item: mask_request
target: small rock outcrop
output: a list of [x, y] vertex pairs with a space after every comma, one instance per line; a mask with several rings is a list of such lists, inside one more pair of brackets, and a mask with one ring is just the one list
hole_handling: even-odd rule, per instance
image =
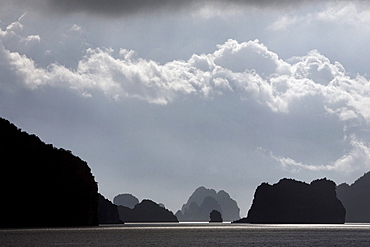
[[209, 215], [212, 210], [216, 210], [221, 213], [225, 221], [232, 221], [240, 218], [240, 210], [235, 200], [232, 199], [229, 194], [222, 190], [218, 192], [212, 189], [208, 189], [202, 186], [197, 188], [189, 198], [186, 204], [183, 205], [181, 210], [179, 210], [175, 213], [180, 222], [181, 221], [205, 221], [205, 222], [209, 221]]
[[254, 196], [253, 203], [248, 213], [247, 217], [234, 222], [237, 223], [272, 223], [281, 224], [286, 223], [290, 224], [299, 223], [312, 223], [323, 224], [327, 223], [340, 224], [344, 223], [345, 219], [345, 210], [342, 204], [336, 196], [336, 186], [334, 182], [326, 179], [314, 180], [309, 184], [291, 179], [282, 179], [277, 184], [271, 185], [263, 183], [257, 188]]
[[102, 195], [99, 192], [98, 211], [98, 216], [99, 224], [123, 224], [123, 221], [120, 220], [118, 211], [117, 206], [107, 199]]
[[56, 148], [52, 145], [43, 143], [38, 137], [22, 131], [5, 119], [0, 118], [0, 150], [1, 154], [0, 181], [0, 193], [1, 197], [0, 212], [0, 227], [38, 227], [61, 226], [89, 226], [98, 224], [98, 186], [86, 162], [75, 156], [70, 151]]
[[121, 220], [126, 223], [127, 222], [178, 222], [178, 220], [174, 214], [170, 211], [156, 203], [150, 200], [143, 200], [142, 202], [136, 205], [133, 209], [123, 206], [117, 206], [118, 210], [120, 219]]
[[210, 219], [209, 223], [222, 223], [223, 221], [222, 216], [220, 212], [216, 210], [212, 210], [212, 212], [210, 214]]
[[358, 179], [353, 184], [349, 185], [345, 183], [341, 184], [337, 187], [337, 195], [343, 204], [346, 210], [346, 222], [356, 222], [361, 223], [370, 222], [370, 171]]
[[132, 209], [137, 204], [139, 204], [139, 202], [138, 198], [137, 198], [131, 194], [126, 193], [124, 194], [120, 194], [114, 197], [113, 202], [115, 205], [120, 206], [124, 206]]

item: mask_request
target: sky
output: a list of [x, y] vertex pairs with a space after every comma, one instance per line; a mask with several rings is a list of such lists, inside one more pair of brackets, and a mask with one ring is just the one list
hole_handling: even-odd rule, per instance
[[365, 1], [214, 0], [195, 1], [165, 0], [125, 0], [119, 1], [77, 0], [0, 0], [0, 116], [9, 120], [23, 130], [40, 137], [43, 141], [68, 150], [88, 163], [103, 195], [112, 201], [116, 194], [130, 193], [141, 199], [150, 199], [163, 204], [175, 213], [184, 204], [195, 189], [202, 186], [228, 192], [241, 208], [241, 216], [245, 216], [251, 204], [256, 187], [263, 182], [274, 183], [285, 177], [308, 182], [325, 177], [338, 183], [352, 183], [370, 169], [370, 5]]

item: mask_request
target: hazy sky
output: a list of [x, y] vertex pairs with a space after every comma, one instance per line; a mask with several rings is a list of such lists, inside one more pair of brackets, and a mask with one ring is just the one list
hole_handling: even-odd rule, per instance
[[237, 201], [243, 217], [249, 208], [255, 188], [262, 182], [276, 183], [280, 178], [287, 177], [309, 182], [314, 179], [326, 177], [338, 183], [350, 183], [370, 169], [370, 6], [364, 1], [304, 1], [272, 0], [196, 1], [164, 0], [153, 1], [143, 0], [102, 1], [98, 0], [65, 1], [47, 0], [0, 0], [0, 115], [24, 130], [37, 135], [45, 142], [70, 150], [88, 163], [99, 185], [99, 191], [109, 199], [120, 193], [132, 193], [140, 199], [149, 198], [176, 212], [198, 186], [227, 191]]

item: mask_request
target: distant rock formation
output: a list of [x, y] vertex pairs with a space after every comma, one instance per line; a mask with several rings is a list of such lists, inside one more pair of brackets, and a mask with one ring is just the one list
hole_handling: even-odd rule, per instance
[[131, 194], [126, 193], [124, 194], [120, 194], [114, 197], [113, 202], [115, 205], [120, 206], [124, 206], [133, 209], [136, 204], [139, 204], [139, 202], [138, 198], [137, 198]]
[[28, 134], [22, 131], [5, 119], [0, 118], [0, 150], [1, 154], [0, 187], [1, 202], [0, 207], [0, 227], [34, 227], [57, 226], [85, 226], [98, 224], [98, 186], [86, 162], [75, 156], [70, 151], [55, 148], [50, 144], [43, 143], [37, 136]]
[[345, 219], [345, 210], [342, 204], [336, 196], [336, 186], [334, 182], [326, 179], [314, 180], [309, 184], [291, 179], [282, 179], [277, 184], [271, 185], [263, 183], [257, 188], [254, 196], [253, 203], [246, 218], [236, 221], [236, 223], [315, 223], [320, 224], [331, 223], [335, 224], [340, 223], [344, 223]]
[[207, 189], [202, 186], [195, 190], [193, 194], [188, 199], [187, 203], [182, 206], [182, 209], [177, 211], [176, 215], [179, 221], [209, 221], [209, 215], [212, 210], [216, 210], [221, 213], [225, 221], [232, 221], [240, 218], [240, 210], [235, 200], [230, 197], [229, 194], [222, 190], [216, 193], [216, 191], [212, 189]]
[[174, 214], [170, 211], [156, 203], [150, 200], [143, 200], [142, 202], [136, 205], [133, 209], [123, 206], [117, 206], [118, 210], [120, 219], [124, 222], [178, 222], [178, 220]]
[[222, 216], [220, 212], [216, 210], [212, 210], [210, 214], [210, 219], [209, 223], [222, 223], [223, 221]]
[[123, 221], [120, 220], [118, 211], [117, 206], [107, 199], [102, 195], [99, 192], [98, 211], [98, 216], [99, 224], [123, 224]]
[[349, 185], [345, 183], [341, 184], [337, 187], [337, 195], [343, 204], [346, 210], [346, 222], [365, 222], [370, 223], [370, 171], [358, 179], [353, 184]]

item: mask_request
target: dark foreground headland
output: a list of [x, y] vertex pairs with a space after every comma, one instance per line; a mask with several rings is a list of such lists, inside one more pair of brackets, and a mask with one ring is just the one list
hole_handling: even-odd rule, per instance
[[22, 131], [5, 119], [0, 118], [0, 150], [1, 154], [0, 187], [1, 202], [0, 207], [0, 227], [34, 227], [57, 226], [92, 226], [98, 224], [98, 186], [86, 162], [75, 156], [70, 151], [56, 148], [52, 145], [43, 143], [37, 136], [28, 134]]
[[277, 184], [271, 185], [267, 183], [262, 183], [256, 190], [252, 205], [246, 218], [234, 222], [237, 223], [287, 224], [343, 224], [345, 221], [345, 209], [342, 204], [338, 199], [336, 195], [336, 184], [332, 181], [325, 179], [314, 180], [309, 184], [291, 179], [282, 179]]
[[117, 207], [118, 206], [114, 204], [99, 193], [98, 213], [99, 224], [121, 224], [125, 223], [119, 218], [119, 213]]

